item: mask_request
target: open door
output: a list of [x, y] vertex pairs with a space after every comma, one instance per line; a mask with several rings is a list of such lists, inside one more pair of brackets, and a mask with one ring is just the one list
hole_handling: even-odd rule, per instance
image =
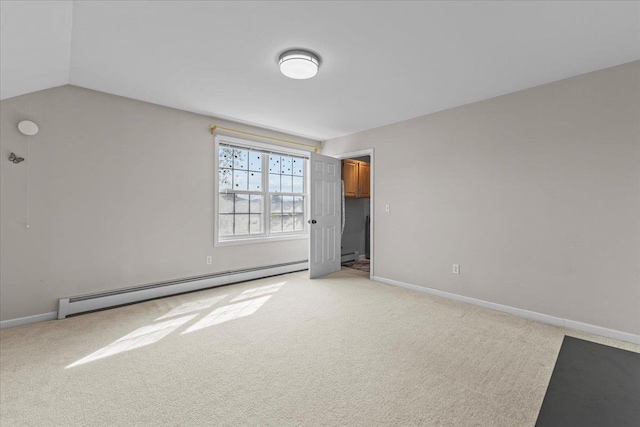
[[309, 269], [311, 278], [317, 278], [340, 270], [341, 249], [341, 212], [340, 208], [341, 192], [340, 160], [310, 152], [310, 217], [309, 221], [310, 227]]

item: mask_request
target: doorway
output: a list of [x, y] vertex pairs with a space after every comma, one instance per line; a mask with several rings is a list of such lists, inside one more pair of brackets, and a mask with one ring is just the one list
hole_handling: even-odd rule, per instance
[[373, 247], [373, 202], [374, 194], [373, 187], [374, 183], [373, 176], [373, 148], [360, 151], [342, 154], [337, 156], [341, 161], [342, 179], [344, 183], [343, 211], [343, 224], [341, 244], [341, 266], [366, 272], [373, 278], [373, 260], [374, 256]]

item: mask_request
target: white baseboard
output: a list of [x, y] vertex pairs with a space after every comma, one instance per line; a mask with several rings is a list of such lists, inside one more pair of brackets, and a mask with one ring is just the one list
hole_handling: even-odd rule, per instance
[[25, 317], [0, 321], [0, 329], [8, 328], [22, 325], [44, 321], [53, 320], [57, 318], [57, 312], [49, 312]]
[[71, 314], [77, 314], [94, 310], [101, 309], [163, 297], [246, 281], [299, 271], [308, 269], [308, 261], [298, 261], [289, 263], [243, 270], [231, 271], [209, 277], [187, 279], [166, 283], [170, 286], [159, 286], [147, 288], [126, 290], [118, 290], [110, 292], [106, 295], [95, 298], [80, 297], [78, 302], [71, 301], [74, 298], [60, 298], [59, 303], [59, 311], [47, 313], [2, 321], [0, 323], [0, 329], [48, 320], [61, 319]]
[[352, 261], [355, 261], [359, 259], [359, 252], [357, 251], [355, 251], [350, 253], [341, 255], [341, 263]]
[[308, 269], [308, 260], [300, 261], [241, 270], [229, 271], [209, 276], [203, 276], [173, 281], [128, 288], [101, 293], [59, 299], [59, 308], [57, 314], [57, 319], [62, 319], [70, 315], [84, 313], [92, 311], [115, 307], [173, 295], [207, 289], [220, 286], [294, 272]]
[[617, 339], [635, 344], [640, 344], [640, 335], [633, 334], [616, 330], [562, 318], [527, 310], [499, 304], [425, 287], [385, 278], [373, 275], [372, 280], [391, 285], [397, 286], [416, 291], [445, 298], [459, 301], [511, 314], [528, 319], [561, 327], [582, 331], [609, 338]]

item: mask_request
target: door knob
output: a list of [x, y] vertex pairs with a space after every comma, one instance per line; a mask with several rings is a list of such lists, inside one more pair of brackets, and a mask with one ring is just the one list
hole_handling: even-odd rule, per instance
[[315, 224], [318, 222], [314, 219], [310, 220], [308, 220], [308, 223], [311, 224]]

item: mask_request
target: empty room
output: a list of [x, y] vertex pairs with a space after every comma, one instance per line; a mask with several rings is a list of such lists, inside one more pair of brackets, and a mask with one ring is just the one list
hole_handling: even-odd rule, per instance
[[0, 427], [8, 426], [634, 426], [640, 425], [640, 1], [16, 1], [0, 0]]

